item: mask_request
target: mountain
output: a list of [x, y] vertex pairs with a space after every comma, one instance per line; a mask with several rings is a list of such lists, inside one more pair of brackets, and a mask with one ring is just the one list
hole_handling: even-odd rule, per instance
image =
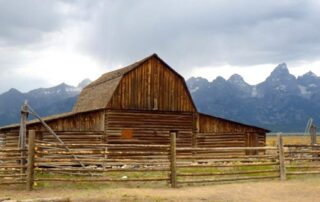
[[[220, 76], [210, 82], [206, 79], [199, 77], [192, 77], [187, 80], [187, 84], [196, 105], [199, 111], [205, 113], [237, 121], [270, 129], [274, 132], [303, 132], [307, 122], [310, 117], [317, 119], [320, 112], [320, 78], [312, 72], [308, 72], [302, 76], [296, 77], [290, 73], [286, 64], [283, 63], [278, 65], [264, 81], [256, 85], [248, 85], [240, 75], [235, 74], [226, 80]], [[0, 95], [0, 125], [4, 125], [19, 122], [20, 109], [25, 99], [42, 116], [46, 116], [71, 111], [74, 104], [81, 90], [92, 81], [86, 79], [81, 82], [76, 87], [68, 85], [64, 83], [50, 88], [39, 88], [23, 94], [14, 88]]]
[[15, 89], [11, 89], [8, 91], [0, 95], [0, 125], [5, 125], [19, 122], [20, 115], [20, 111], [21, 107], [25, 100], [28, 100], [28, 102], [35, 111], [41, 116], [47, 116], [60, 113], [71, 111], [73, 106], [76, 101], [78, 96], [82, 89], [92, 81], [85, 79], [76, 87], [68, 85], [64, 83], [50, 88], [41, 88], [30, 91], [26, 93], [22, 93]]
[[240, 75], [234, 74], [227, 80], [219, 76], [211, 82], [199, 77], [187, 79], [187, 84], [191, 91], [192, 96], [199, 111], [241, 122], [255, 125], [270, 129], [275, 132], [279, 131], [284, 132], [299, 132], [304, 131], [307, 122], [310, 117], [317, 119], [320, 112], [320, 78], [311, 71], [297, 78], [290, 73], [286, 64], [284, 63], [278, 65], [264, 81], [256, 85], [248, 85]]

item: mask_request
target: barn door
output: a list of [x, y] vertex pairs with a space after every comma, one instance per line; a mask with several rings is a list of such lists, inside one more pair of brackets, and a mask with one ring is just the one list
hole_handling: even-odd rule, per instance
[[[258, 145], [258, 141], [257, 134], [255, 133], [246, 133], [246, 147], [257, 147]], [[256, 155], [258, 152], [255, 150], [247, 150], [246, 153], [246, 155]]]

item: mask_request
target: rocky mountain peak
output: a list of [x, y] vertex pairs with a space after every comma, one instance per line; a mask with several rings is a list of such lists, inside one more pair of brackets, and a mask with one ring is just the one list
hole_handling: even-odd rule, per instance
[[200, 77], [191, 77], [191, 78], [187, 80], [187, 85], [191, 92], [195, 92], [200, 88], [204, 88], [209, 85], [209, 83], [207, 79]]
[[296, 77], [294, 75], [290, 74], [286, 64], [285, 63], [281, 63], [283, 64], [280, 64], [272, 71], [270, 75], [266, 80], [266, 81], [259, 84], [258, 83], [258, 87], [260, 87], [264, 86], [265, 90], [277, 89], [275, 90], [279, 91], [284, 92], [294, 92], [298, 91], [298, 85]]
[[11, 94], [20, 94], [22, 93], [18, 90], [14, 88], [10, 88], [8, 92], [6, 93]]
[[88, 79], [85, 79], [79, 83], [77, 87], [82, 89], [83, 88], [90, 84], [92, 81], [91, 80], [87, 78]]
[[317, 75], [311, 71], [307, 72], [307, 73], [302, 76], [304, 77], [310, 77], [317, 78]]
[[275, 78], [283, 77], [285, 76], [289, 76], [290, 74], [288, 69], [286, 63], [282, 63], [280, 64], [271, 72], [270, 77]]
[[307, 72], [307, 73], [303, 75], [298, 77], [297, 80], [300, 86], [301, 85], [305, 87], [310, 88], [310, 87], [312, 88], [320, 86], [320, 79], [316, 74], [311, 71]]
[[218, 77], [217, 76], [215, 80], [213, 80], [213, 82], [218, 83], [225, 83], [226, 81], [223, 77], [219, 76]]
[[243, 77], [238, 74], [233, 74], [228, 80], [228, 82], [236, 85], [249, 85], [244, 81]]

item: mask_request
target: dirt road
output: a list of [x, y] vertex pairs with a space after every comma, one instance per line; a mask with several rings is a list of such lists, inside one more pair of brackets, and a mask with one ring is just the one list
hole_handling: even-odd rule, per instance
[[89, 201], [165, 201], [208, 201], [231, 202], [237, 201], [254, 202], [258, 201], [261, 202], [279, 201], [284, 202], [294, 202], [298, 201], [309, 202], [319, 201], [320, 197], [320, 177], [310, 178], [305, 179], [298, 179], [281, 182], [277, 180], [272, 181], [248, 182], [205, 186], [191, 187], [184, 187], [175, 189], [165, 188], [107, 188], [95, 189], [97, 188], [80, 189], [66, 188], [68, 189], [58, 188], [42, 188], [32, 192], [18, 191], [8, 188], [1, 188], [0, 193], [0, 197], [8, 197], [16, 199], [36, 198], [45, 197], [70, 197], [72, 201], [78, 201], [82, 202]]

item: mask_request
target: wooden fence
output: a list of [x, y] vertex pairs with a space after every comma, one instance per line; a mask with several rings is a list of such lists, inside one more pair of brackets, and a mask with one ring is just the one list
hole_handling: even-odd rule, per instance
[[25, 184], [26, 182], [26, 159], [27, 155], [26, 150], [23, 150], [11, 148], [1, 148], [0, 146], [0, 185], [17, 184]]
[[285, 152], [284, 150], [285, 157], [285, 161], [286, 175], [290, 176], [295, 175], [316, 174], [320, 174], [320, 145], [285, 145]]
[[[65, 144], [50, 142], [35, 138], [35, 131], [29, 131], [28, 152], [15, 149], [0, 149], [0, 184], [26, 184], [28, 190], [32, 190], [34, 182], [103, 182], [107, 183], [120, 182], [159, 182], [174, 187], [185, 186], [191, 184], [202, 184], [227, 181], [274, 179], [286, 180], [287, 176], [307, 174], [320, 174], [320, 146], [314, 145], [284, 145], [280, 135], [277, 146], [269, 147], [212, 147], [208, 148], [186, 147], [176, 147], [176, 132], [171, 132], [171, 140], [169, 145], [116, 144], [90, 144], [86, 143], [76, 144], [69, 143]], [[26, 159], [28, 162], [27, 166], [23, 163]]]

